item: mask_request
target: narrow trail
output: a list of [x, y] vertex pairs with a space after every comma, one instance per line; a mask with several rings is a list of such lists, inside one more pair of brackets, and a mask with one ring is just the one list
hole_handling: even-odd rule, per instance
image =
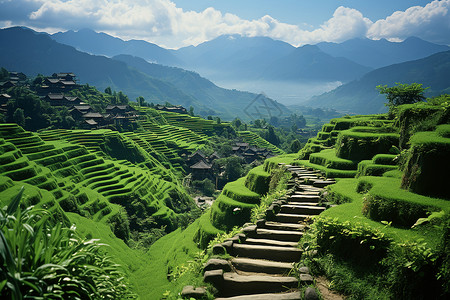
[[[271, 204], [266, 213], [266, 219], [261, 219], [254, 225], [245, 226], [241, 233], [226, 241], [213, 247], [213, 254], [231, 254], [230, 260], [213, 258], [208, 261], [204, 269], [204, 281], [213, 284], [218, 291], [217, 299], [254, 300], [317, 299], [319, 298], [314, 288], [308, 288], [302, 296], [298, 286], [314, 284], [314, 278], [310, 275], [308, 267], [300, 267], [294, 270], [301, 260], [302, 252], [297, 246], [307, 226], [303, 221], [309, 217], [320, 214], [326, 208], [319, 205], [320, 194], [324, 187], [335, 182], [322, 177], [319, 171], [288, 165], [284, 165], [292, 174], [292, 178], [288, 183], [289, 192], [285, 198], [276, 200]], [[293, 276], [296, 272], [299, 276]]]

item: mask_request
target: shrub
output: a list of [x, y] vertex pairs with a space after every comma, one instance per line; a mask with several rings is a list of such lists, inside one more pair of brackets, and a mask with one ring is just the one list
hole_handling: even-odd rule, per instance
[[336, 218], [320, 217], [315, 219], [313, 227], [317, 237], [317, 243], [321, 252], [330, 252], [342, 258], [357, 262], [357, 263], [366, 265], [375, 264], [387, 255], [387, 251], [391, 241], [383, 232], [372, 228], [362, 223], [351, 223], [348, 221], [340, 221]]
[[75, 227], [68, 228], [61, 223], [55, 223], [44, 210], [38, 210], [30, 207], [23, 211], [19, 209], [20, 193], [8, 207], [0, 210], [0, 266], [2, 270], [0, 277], [1, 286], [0, 291], [0, 297], [7, 299], [33, 298], [38, 299], [90, 299], [111, 298], [116, 299], [135, 298], [135, 295], [131, 293], [124, 275], [117, 264], [104, 254], [103, 245], [96, 240], [82, 240], [76, 234]]

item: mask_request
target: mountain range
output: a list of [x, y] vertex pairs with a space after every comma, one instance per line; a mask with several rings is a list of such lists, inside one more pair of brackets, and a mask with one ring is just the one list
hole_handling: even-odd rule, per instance
[[324, 42], [317, 44], [317, 47], [324, 52], [336, 57], [343, 57], [351, 60], [359, 64], [373, 68], [379, 68], [394, 64], [418, 59], [426, 57], [436, 53], [450, 50], [450, 47], [445, 45], [439, 45], [428, 42], [416, 37], [410, 37], [401, 42], [391, 42], [384, 39], [378, 40], [372, 40], [365, 38], [356, 38], [340, 43], [330, 43]]
[[[142, 96], [151, 102], [160, 103], [167, 101], [187, 107], [193, 105], [196, 113], [203, 116], [216, 115], [226, 119], [232, 119], [237, 116], [243, 119], [250, 119], [244, 109], [255, 99], [264, 102], [257, 94], [222, 88], [200, 75], [206, 74], [216, 82], [228, 78], [239, 84], [237, 89], [246, 90], [250, 81], [256, 82], [256, 89], [269, 90], [271, 86], [278, 89], [278, 97], [268, 96], [280, 100], [286, 93], [297, 104], [327, 107], [353, 113], [374, 113], [384, 111], [384, 97], [378, 95], [375, 87], [380, 84], [386, 84], [418, 82], [431, 87], [427, 94], [434, 95], [447, 91], [449, 86], [448, 46], [437, 45], [413, 37], [397, 44], [384, 40], [354, 39], [339, 44], [327, 43], [297, 47], [265, 37], [244, 37], [237, 35], [225, 35], [204, 43], [175, 50], [169, 50], [144, 41], [127, 41], [87, 29], [54, 34], [38, 33], [26, 28], [14, 27], [0, 30], [0, 66], [32, 75], [40, 73], [47, 75], [57, 72], [75, 72], [81, 81], [95, 86], [101, 90], [109, 86], [115, 90], [121, 90], [132, 99]], [[315, 91], [315, 95], [323, 94], [323, 89], [330, 92], [312, 98], [308, 103], [299, 103], [298, 93]], [[281, 112], [289, 112], [285, 106], [272, 101]], [[314, 85], [323, 87], [321, 91]], [[342, 85], [331, 91], [336, 85]]]
[[409, 84], [416, 82], [423, 84], [423, 87], [429, 87], [425, 94], [428, 97], [436, 96], [445, 93], [450, 93], [450, 51], [439, 52], [425, 58], [392, 65], [374, 70], [366, 74], [362, 78], [343, 85], [327, 93], [314, 97], [309, 101], [304, 104], [317, 107], [326, 107], [347, 112], [365, 114], [385, 112], [387, 109], [384, 104], [387, 101], [384, 95], [380, 95], [376, 87], [378, 85], [384, 85], [393, 86], [397, 82]]
[[[103, 91], [108, 86], [115, 90], [121, 90], [132, 100], [142, 95], [148, 102], [163, 103], [167, 101], [174, 104], [180, 104], [188, 108], [192, 105], [196, 113], [204, 116], [213, 115], [230, 120], [237, 116], [245, 120], [249, 119], [248, 115], [244, 112], [244, 108], [256, 98], [260, 99], [257, 94], [219, 88], [209, 81], [192, 72], [185, 71], [181, 69], [148, 63], [141, 59], [137, 65], [145, 72], [136, 69], [117, 59], [81, 52], [70, 46], [58, 43], [50, 38], [47, 34], [38, 33], [26, 28], [15, 27], [0, 30], [0, 66], [4, 67], [9, 70], [16, 70], [32, 76], [39, 74], [49, 75], [58, 72], [72, 72], [76, 74], [82, 83], [88, 83]], [[288, 112], [288, 108], [271, 100], [279, 107], [281, 112]]]

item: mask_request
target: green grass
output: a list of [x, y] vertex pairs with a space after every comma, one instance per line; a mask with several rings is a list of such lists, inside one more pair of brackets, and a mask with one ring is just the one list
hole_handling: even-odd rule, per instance
[[327, 149], [319, 152], [320, 153], [315, 153], [311, 154], [309, 159], [310, 163], [320, 165], [325, 167], [329, 169], [350, 170], [357, 170], [358, 161], [348, 160], [350, 159], [345, 159], [337, 157], [335, 149]]
[[[332, 199], [341, 204], [324, 211], [321, 216], [336, 218], [342, 222], [347, 221], [353, 224], [365, 224], [370, 227], [385, 233], [399, 243], [423, 239], [432, 246], [436, 246], [438, 240], [437, 231], [432, 227], [425, 227], [413, 229], [391, 226], [387, 226], [380, 222], [369, 219], [362, 213], [364, 204], [363, 202], [364, 194], [358, 193], [357, 189], [360, 184], [361, 180], [369, 181], [374, 184], [370, 190], [371, 193], [385, 197], [389, 197], [393, 199], [402, 199], [399, 201], [408, 201], [412, 196], [413, 201], [420, 201], [421, 204], [426, 204], [436, 205], [434, 200], [399, 189], [399, 182], [385, 177], [364, 177], [360, 179], [341, 179], [335, 184], [327, 187]], [[440, 206], [448, 208], [450, 204], [442, 200], [437, 199]]]

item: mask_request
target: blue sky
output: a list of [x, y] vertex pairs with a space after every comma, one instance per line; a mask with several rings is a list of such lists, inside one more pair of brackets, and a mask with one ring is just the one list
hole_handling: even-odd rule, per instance
[[319, 43], [323, 41], [340, 42], [354, 38], [387, 39], [393, 41], [401, 41], [410, 36], [416, 36], [435, 43], [450, 45], [450, 0], [283, 0], [228, 0], [224, 1], [210, 0], [0, 0], [0, 27], [27, 26], [39, 31], [53, 32], [89, 28], [125, 39], [142, 39], [169, 48], [177, 48], [189, 45], [196, 45], [224, 34], [239, 34], [245, 36], [265, 36], [284, 41], [296, 46]]
[[354, 8], [358, 10], [371, 20], [376, 20], [387, 17], [396, 11], [403, 11], [412, 6], [424, 6], [432, 1], [422, 0], [314, 0], [247, 0], [228, 0], [224, 1], [214, 0], [174, 0], [178, 7], [188, 10], [202, 11], [208, 7], [212, 7], [224, 13], [233, 13], [245, 19], [258, 19], [267, 14], [281, 21], [292, 24], [301, 25], [305, 23], [314, 26], [318, 26], [328, 19], [339, 6], [344, 6]]

